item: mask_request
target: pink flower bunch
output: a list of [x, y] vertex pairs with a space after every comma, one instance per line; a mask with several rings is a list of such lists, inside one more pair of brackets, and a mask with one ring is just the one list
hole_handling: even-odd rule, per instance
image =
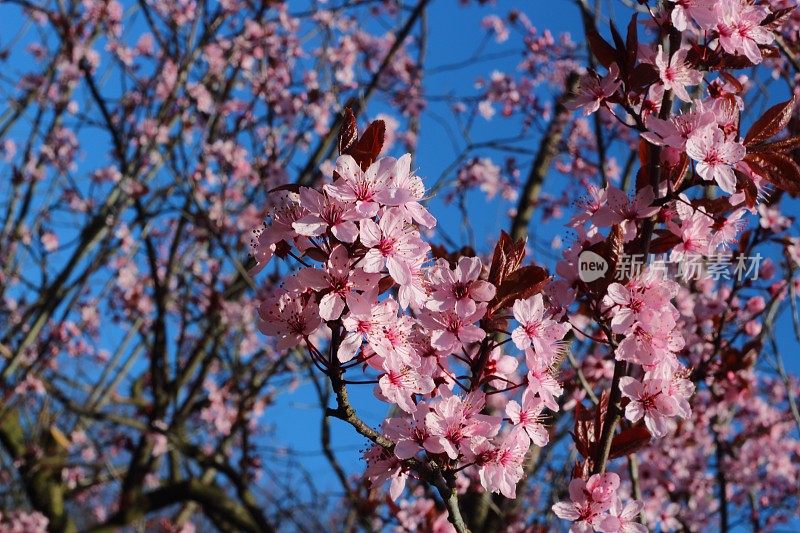
[[[261, 332], [275, 338], [280, 351], [305, 345], [319, 369], [337, 374], [361, 364], [362, 372], [376, 372], [375, 397], [399, 408], [399, 414], [384, 421], [381, 431], [394, 447], [375, 446], [366, 453], [367, 476], [374, 484], [391, 480], [391, 497], [396, 498], [414, 471], [413, 462], [432, 459], [444, 468], [475, 473], [485, 489], [513, 499], [529, 445], [545, 446], [549, 441], [543, 409], [559, 410], [556, 399], [564, 392], [553, 374], [569, 325], [558, 320], [540, 293], [508, 303], [519, 326], [510, 334], [514, 343], [525, 355], [527, 374], [519, 383], [517, 358], [504, 354], [497, 341], [488, 336], [483, 321], [498, 291], [485, 277], [486, 271], [479, 257], [430, 260], [430, 245], [424, 241], [417, 225], [433, 227], [436, 221], [420, 203], [425, 194], [421, 180], [410, 172], [410, 156], [377, 159], [364, 170], [350, 155], [342, 155], [336, 162], [333, 181], [319, 188], [304, 187], [272, 193], [280, 203], [251, 246], [261, 269], [276, 255], [296, 262], [300, 268], [263, 299], [258, 311]], [[520, 391], [520, 403], [495, 392]], [[460, 364], [473, 373], [466, 382]]]
[[623, 507], [617, 494], [620, 483], [620, 478], [616, 473], [593, 474], [586, 482], [580, 478], [573, 479], [569, 485], [570, 501], [561, 501], [552, 506], [553, 512], [559, 517], [573, 522], [570, 531], [575, 533], [597, 531], [605, 533], [644, 533], [648, 530], [644, 525], [637, 523], [638, 515], [643, 503], [635, 500]]

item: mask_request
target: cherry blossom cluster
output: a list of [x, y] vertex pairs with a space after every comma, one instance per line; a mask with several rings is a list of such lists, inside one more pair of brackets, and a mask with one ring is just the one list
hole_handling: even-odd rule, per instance
[[616, 473], [594, 474], [585, 481], [578, 477], [571, 481], [568, 488], [570, 500], [556, 503], [553, 507], [554, 513], [560, 518], [574, 522], [571, 530], [578, 531], [599, 531], [605, 533], [621, 532], [626, 533], [645, 533], [649, 530], [638, 521], [638, 515], [643, 506], [642, 502], [634, 500], [623, 506], [617, 492], [620, 485], [620, 478]]
[[[261, 331], [277, 339], [278, 349], [305, 348], [323, 372], [342, 372], [362, 366], [364, 371], [377, 373], [376, 397], [397, 407], [403, 415], [386, 418], [381, 429], [393, 446], [375, 444], [365, 455], [368, 462], [367, 477], [376, 483], [392, 479], [391, 496], [398, 498], [415, 463], [424, 456], [435, 459], [445, 470], [475, 469], [484, 488], [514, 499], [517, 484], [523, 475], [522, 463], [531, 444], [544, 447], [550, 436], [542, 422], [544, 409], [559, 410], [557, 399], [563, 391], [553, 373], [564, 348], [562, 340], [571, 328], [552, 313], [541, 293], [513, 301], [511, 313], [518, 326], [510, 332], [514, 345], [523, 353], [527, 376], [519, 377], [520, 359], [504, 352], [496, 330], [487, 331], [486, 311], [497, 295], [497, 287], [484, 279], [487, 273], [480, 258], [461, 256], [451, 265], [446, 258], [431, 258], [431, 246], [422, 237], [419, 227], [432, 228], [437, 222], [420, 203], [424, 195], [423, 181], [412, 173], [410, 156], [380, 158], [363, 170], [351, 155], [341, 155], [336, 162], [333, 181], [318, 189], [303, 186], [296, 191], [275, 191], [283, 203], [254, 238], [252, 253], [259, 263], [256, 269], [263, 269], [275, 254], [294, 261], [301, 267], [284, 278], [283, 284], [264, 299], [259, 309]], [[520, 402], [509, 398], [514, 392], [521, 392]], [[495, 318], [501, 310], [491, 309]]]

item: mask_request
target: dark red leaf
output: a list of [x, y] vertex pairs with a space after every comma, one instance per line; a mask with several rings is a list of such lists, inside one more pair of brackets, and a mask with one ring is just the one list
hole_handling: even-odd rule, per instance
[[748, 153], [744, 159], [753, 171], [767, 181], [774, 185], [778, 188], [794, 195], [800, 194], [800, 166], [792, 158], [780, 153]]
[[754, 145], [747, 148], [748, 152], [753, 153], [773, 152], [774, 153], [783, 153], [798, 149], [800, 149], [800, 136], [796, 136], [775, 141], [770, 143]]
[[299, 193], [301, 185], [292, 183], [288, 184], [281, 185], [269, 190], [267, 194], [271, 194], [275, 192], [283, 191], [287, 191], [295, 193]]
[[549, 280], [548, 272], [541, 267], [534, 265], [530, 265], [518, 269], [507, 276], [497, 289], [495, 297], [489, 304], [489, 309], [493, 312], [499, 309], [511, 306], [516, 299], [526, 299], [541, 292]]
[[339, 154], [346, 153], [349, 148], [357, 141], [358, 135], [356, 118], [352, 110], [349, 107], [344, 109], [344, 116], [342, 124], [340, 128], [338, 139], [338, 148]]
[[734, 94], [740, 94], [743, 92], [744, 88], [737, 78], [727, 72], [724, 71], [719, 74], [735, 89]]
[[381, 294], [390, 289], [395, 283], [393, 279], [389, 276], [383, 276], [379, 282], [379, 286], [378, 290], [379, 294]]
[[587, 36], [589, 47], [591, 52], [601, 65], [608, 68], [614, 63], [618, 62], [617, 52], [597, 31], [590, 31]]
[[500, 237], [494, 249], [493, 255], [489, 271], [488, 280], [491, 283], [497, 286], [502, 282], [501, 276], [504, 271], [507, 259], [506, 248], [511, 239], [506, 232], [501, 230]]
[[631, 89], [642, 88], [651, 85], [659, 80], [659, 73], [655, 66], [647, 63], [641, 63], [632, 70], [629, 76], [629, 81], [628, 83]]
[[703, 207], [707, 214], [718, 216], [730, 210], [732, 206], [731, 205], [728, 197], [721, 197], [712, 199], [706, 198], [697, 199], [691, 202], [695, 208]]
[[376, 120], [369, 125], [359, 140], [345, 152], [353, 157], [363, 170], [366, 170], [372, 162], [376, 160], [382, 149], [384, 141], [385, 131], [385, 123], [381, 120]]
[[649, 249], [650, 253], [657, 254], [665, 253], [673, 248], [682, 242], [682, 238], [670, 232], [667, 232], [652, 240]]
[[790, 100], [776, 105], [767, 110], [750, 128], [743, 143], [748, 146], [762, 142], [774, 136], [786, 127], [791, 117], [795, 100], [794, 95]]
[[525, 254], [526, 239], [521, 239], [515, 242], [512, 241], [510, 237], [506, 232], [501, 230], [500, 237], [494, 251], [491, 266], [489, 272], [488, 281], [492, 283], [496, 286], [500, 286], [507, 276], [518, 269], [524, 258]]
[[636, 190], [638, 191], [647, 186], [653, 185], [649, 175], [650, 157], [652, 149], [652, 145], [643, 138], [640, 138], [638, 153], [639, 157], [639, 169], [636, 176]]
[[625, 45], [627, 70], [628, 73], [632, 72], [636, 63], [638, 51], [638, 35], [637, 22], [638, 14], [634, 13], [632, 16], [628, 26]]
[[625, 69], [626, 65], [625, 59], [626, 55], [626, 47], [625, 43], [622, 38], [622, 37], [613, 21], [611, 19], [609, 24], [612, 36], [617, 52], [617, 57], [621, 60], [619, 61], [621, 70]]
[[328, 259], [328, 255], [324, 251], [317, 247], [311, 247], [304, 251], [303, 255], [312, 259], [319, 262], [326, 262]]
[[624, 430], [612, 439], [611, 448], [609, 455], [609, 459], [625, 456], [635, 452], [650, 442], [651, 436], [647, 429], [643, 424], [624, 429]]
[[788, 8], [779, 9], [768, 14], [761, 23], [761, 25], [771, 30], [778, 30], [785, 20], [792, 12], [796, 10], [796, 7], [786, 7]]

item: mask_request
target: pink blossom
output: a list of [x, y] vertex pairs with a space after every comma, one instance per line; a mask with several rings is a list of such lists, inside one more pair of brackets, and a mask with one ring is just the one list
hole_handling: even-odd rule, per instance
[[506, 413], [514, 425], [523, 429], [525, 433], [533, 443], [540, 447], [544, 447], [549, 441], [549, 434], [547, 430], [540, 420], [541, 414], [545, 406], [543, 401], [540, 397], [536, 396], [534, 391], [527, 388], [522, 397], [522, 405], [513, 400], [509, 401], [506, 407]]
[[528, 367], [528, 389], [542, 398], [544, 405], [553, 411], [559, 411], [559, 406], [555, 399], [563, 394], [563, 389], [552, 373], [551, 363], [535, 353], [530, 349], [525, 349], [526, 363]]
[[429, 411], [429, 407], [426, 403], [422, 402], [415, 406], [411, 413], [412, 417], [395, 417], [387, 419], [382, 426], [386, 436], [395, 442], [394, 452], [397, 457], [404, 460], [412, 458], [420, 452], [424, 450], [424, 441], [429, 435], [425, 422], [426, 415]]
[[398, 300], [402, 308], [407, 309], [410, 305], [415, 309], [419, 309], [423, 308], [428, 300], [428, 284], [426, 270], [423, 266], [428, 257], [422, 255], [407, 263], [410, 273], [410, 279], [405, 283], [399, 283], [398, 296]]
[[479, 474], [481, 484], [487, 491], [503, 494], [506, 498], [516, 499], [516, 485], [524, 475], [523, 463], [527, 452], [530, 446], [530, 441], [525, 432], [519, 429], [515, 429], [506, 434], [498, 446], [493, 449], [484, 449], [478, 454]]
[[715, 9], [718, 20], [716, 28], [719, 35], [719, 43], [726, 52], [737, 55], [744, 54], [754, 65], [762, 62], [762, 55], [758, 45], [767, 45], [773, 42], [774, 34], [761, 24], [768, 12], [762, 5], [751, 5], [740, 0], [718, 0], [715, 4]]
[[415, 222], [428, 228], [433, 228], [436, 224], [436, 220], [420, 202], [425, 196], [425, 188], [421, 178], [415, 175], [411, 169], [411, 154], [406, 154], [395, 161], [390, 158], [386, 158], [388, 180], [384, 189], [378, 192], [376, 196], [382, 204], [396, 208], [398, 212], [402, 214], [407, 222]]
[[377, 195], [385, 189], [389, 171], [393, 164], [389, 158], [383, 158], [371, 164], [365, 172], [351, 155], [341, 155], [336, 161], [336, 175], [340, 176], [331, 184], [324, 185], [325, 191], [332, 197], [341, 202], [356, 205], [356, 210], [362, 218], [373, 218], [378, 212], [380, 206], [376, 199]]
[[622, 190], [615, 187], [609, 187], [607, 193], [607, 204], [599, 209], [595, 214], [592, 220], [599, 226], [610, 226], [619, 224], [623, 232], [625, 242], [633, 240], [637, 233], [637, 220], [644, 218], [648, 218], [659, 212], [660, 207], [651, 205], [655, 198], [652, 187], [647, 186], [639, 190], [633, 201], [629, 201], [627, 196]]
[[328, 195], [307, 187], [301, 187], [300, 192], [300, 205], [306, 209], [309, 213], [293, 223], [293, 227], [298, 234], [310, 237], [322, 235], [329, 228], [333, 236], [342, 242], [350, 243], [354, 242], [358, 236], [358, 227], [354, 221], [362, 218], [361, 214], [352, 206], [341, 202]]
[[278, 349], [283, 350], [296, 346], [315, 332], [321, 325], [319, 310], [314, 300], [302, 295], [294, 295], [288, 292], [279, 290], [274, 298], [266, 299], [259, 308], [259, 328], [266, 335], [278, 337]]
[[549, 318], [544, 318], [544, 305], [542, 295], [537, 294], [525, 300], [516, 300], [513, 307], [514, 318], [521, 324], [512, 332], [512, 338], [515, 344], [520, 350], [524, 350], [532, 346], [534, 351], [540, 356], [552, 361], [561, 346], [561, 341], [569, 330], [569, 324], [559, 323]]
[[649, 116], [646, 120], [648, 131], [642, 133], [642, 137], [653, 144], [660, 146], [669, 146], [681, 151], [685, 149], [686, 141], [697, 132], [699, 132], [716, 123], [715, 114], [711, 111], [703, 112], [688, 112], [663, 120], [655, 116]]
[[620, 480], [618, 475], [614, 473], [594, 474], [586, 481], [580, 478], [573, 479], [569, 485], [569, 492], [571, 501], [561, 501], [552, 506], [553, 512], [560, 518], [576, 522], [575, 526], [597, 528], [605, 517], [604, 513], [612, 506]]
[[633, 362], [647, 367], [664, 363], [671, 365], [677, 364], [673, 354], [679, 352], [684, 346], [684, 340], [681, 334], [676, 331], [676, 322], [672, 314], [667, 311], [658, 311], [651, 309], [645, 309], [639, 316], [640, 321], [635, 324], [632, 329], [619, 344], [615, 355], [617, 359]]
[[408, 475], [407, 471], [396, 457], [377, 444], [367, 450], [364, 454], [364, 458], [367, 462], [367, 467], [364, 476], [371, 482], [373, 486], [378, 486], [387, 481], [391, 481], [389, 494], [392, 500], [396, 500], [403, 492]]
[[674, 4], [671, 15], [671, 19], [675, 29], [682, 32], [687, 30], [690, 20], [694, 20], [701, 28], [708, 28], [715, 22], [715, 18], [712, 7], [709, 0], [669, 0]]
[[340, 362], [346, 362], [353, 358], [365, 338], [373, 348], [380, 347], [382, 328], [390, 323], [397, 315], [397, 302], [389, 298], [380, 303], [375, 302], [377, 290], [372, 290], [360, 295], [353, 292], [345, 297], [349, 311], [343, 318], [342, 323], [347, 332], [339, 346], [337, 356]]
[[485, 313], [487, 307], [486, 303], [477, 304], [474, 313], [466, 315], [461, 315], [453, 311], [437, 312], [425, 311], [420, 315], [419, 320], [424, 327], [431, 331], [431, 342], [432, 346], [443, 351], [452, 353], [461, 347], [473, 342], [481, 341], [486, 335], [485, 331], [474, 325]]
[[597, 529], [604, 533], [648, 533], [647, 527], [638, 522], [639, 515], [643, 507], [643, 503], [637, 500], [632, 501], [623, 507], [619, 498], [615, 498], [607, 516], [601, 520]]
[[500, 419], [479, 413], [485, 404], [485, 394], [480, 391], [475, 391], [468, 394], [463, 398], [453, 394], [447, 387], [439, 386], [437, 395], [439, 399], [432, 404], [432, 411], [426, 415], [426, 425], [430, 436], [423, 441], [425, 449], [433, 453], [445, 453], [452, 459], [458, 459], [461, 447], [467, 445], [472, 437], [481, 437], [488, 438], [496, 435], [499, 429]]
[[717, 128], [709, 128], [692, 136], [686, 143], [686, 153], [697, 162], [697, 172], [704, 180], [717, 182], [721, 189], [731, 194], [736, 193], [736, 178], [733, 171], [733, 166], [744, 158], [746, 150], [742, 144], [725, 140], [723, 133]]
[[666, 393], [668, 384], [661, 379], [655, 378], [645, 378], [643, 383], [629, 376], [625, 376], [620, 381], [620, 387], [623, 396], [631, 400], [625, 408], [625, 418], [635, 423], [644, 417], [646, 427], [653, 436], [657, 438], [664, 437], [668, 431], [667, 421], [678, 413], [677, 401]]
[[476, 257], [461, 257], [455, 270], [451, 270], [445, 260], [440, 260], [430, 274], [431, 286], [433, 290], [428, 304], [429, 308], [435, 311], [444, 311], [455, 310], [457, 314], [470, 315], [476, 311], [476, 302], [489, 302], [495, 295], [495, 287], [490, 283], [478, 279], [481, 273], [481, 260]]
[[655, 59], [655, 63], [659, 71], [660, 78], [666, 90], [672, 90], [675, 95], [685, 102], [691, 101], [691, 98], [685, 87], [697, 85], [702, 81], [702, 73], [689, 67], [686, 62], [686, 58], [688, 53], [688, 47], [681, 47], [670, 57], [660, 44]]
[[586, 75], [581, 79], [579, 92], [575, 99], [567, 104], [570, 109], [584, 108], [584, 114], [587, 116], [597, 111], [602, 103], [617, 92], [621, 84], [619, 78], [619, 67], [615, 64], [611, 64], [608, 73], [601, 79], [596, 75]]
[[712, 237], [712, 231], [713, 219], [706, 213], [702, 210], [693, 211], [687, 217], [683, 219], [679, 225], [673, 221], [669, 221], [667, 226], [670, 231], [681, 238], [681, 243], [675, 246], [670, 253], [670, 260], [675, 261], [680, 259], [687, 255], [707, 255], [710, 241]]
[[367, 274], [361, 269], [351, 269], [346, 247], [337, 244], [331, 252], [324, 269], [312, 268], [302, 269], [297, 276], [298, 282], [304, 286], [319, 291], [326, 291], [319, 303], [319, 309], [321, 318], [326, 321], [335, 320], [340, 317], [345, 305], [345, 298], [354, 290], [365, 290], [376, 286], [380, 279], [380, 274]]
[[374, 273], [379, 272], [386, 266], [393, 279], [401, 284], [407, 284], [412, 281], [410, 264], [427, 252], [428, 246], [420, 239], [418, 233], [406, 221], [397, 209], [391, 209], [385, 212], [377, 224], [370, 219], [361, 220], [360, 240], [368, 249], [363, 261], [364, 272]]
[[386, 372], [379, 380], [379, 388], [383, 396], [389, 401], [395, 404], [403, 410], [409, 413], [414, 412], [416, 408], [413, 399], [414, 394], [426, 394], [432, 391], [435, 386], [432, 378], [422, 375], [413, 368], [394, 358], [390, 357], [384, 360], [383, 367]]

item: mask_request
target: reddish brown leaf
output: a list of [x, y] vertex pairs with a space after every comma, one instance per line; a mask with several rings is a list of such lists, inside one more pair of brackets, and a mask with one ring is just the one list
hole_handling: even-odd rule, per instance
[[744, 88], [741, 82], [734, 76], [727, 72], [724, 71], [719, 74], [731, 85], [735, 90], [734, 94], [740, 94], [743, 92]]
[[364, 132], [360, 139], [353, 145], [348, 148], [345, 152], [353, 157], [363, 170], [366, 170], [372, 162], [376, 160], [382, 149], [384, 141], [385, 131], [385, 123], [381, 120], [376, 120], [371, 123]]
[[321, 249], [317, 247], [312, 247], [304, 250], [303, 256], [308, 257], [316, 261], [321, 262], [326, 262], [328, 259], [328, 255]]
[[506, 232], [501, 230], [500, 237], [494, 251], [491, 266], [489, 272], [488, 281], [492, 283], [496, 286], [500, 286], [508, 275], [519, 268], [525, 255], [525, 251], [526, 239], [521, 239], [514, 243]]
[[686, 172], [689, 166], [689, 158], [686, 153], [682, 152], [679, 159], [678, 163], [673, 165], [667, 165], [666, 168], [667, 171], [664, 177], [672, 183], [673, 190], [677, 190], [680, 186], [686, 176]]
[[622, 37], [612, 19], [609, 23], [612, 36], [616, 50], [620, 69], [623, 70], [626, 68], [626, 45], [622, 38]]
[[501, 230], [501, 233], [498, 241], [494, 249], [493, 255], [489, 271], [488, 280], [491, 283], [497, 286], [502, 282], [501, 276], [504, 271], [507, 258], [506, 248], [510, 240], [510, 238], [506, 232]]
[[618, 62], [617, 52], [597, 31], [590, 31], [587, 36], [590, 50], [599, 63], [608, 69], [611, 64]]
[[489, 304], [489, 308], [493, 311], [511, 306], [516, 299], [526, 299], [541, 292], [549, 279], [547, 271], [541, 267], [534, 265], [530, 265], [518, 269], [508, 275], [497, 289], [495, 297]]
[[379, 294], [381, 294], [390, 289], [395, 283], [393, 279], [389, 276], [383, 276], [379, 282], [378, 290]]
[[649, 174], [649, 170], [650, 165], [649, 162], [652, 149], [652, 145], [643, 138], [640, 138], [638, 153], [639, 157], [639, 169], [636, 176], [636, 190], [638, 191], [647, 186], [652, 184]]
[[750, 128], [743, 143], [747, 146], [765, 141], [778, 133], [786, 127], [791, 117], [795, 101], [794, 96], [789, 100], [776, 105], [767, 110]]
[[794, 195], [800, 194], [800, 166], [792, 158], [780, 153], [748, 153], [745, 157], [745, 161], [755, 173], [778, 188]]
[[755, 153], [769, 152], [782, 153], [788, 152], [793, 150], [800, 149], [800, 136], [796, 136], [778, 140], [770, 143], [754, 145], [747, 148], [748, 152]]
[[609, 455], [609, 459], [625, 456], [635, 452], [650, 442], [651, 436], [645, 425], [638, 425], [632, 427], [626, 428], [612, 439], [611, 448]]
[[732, 206], [731, 205], [728, 197], [721, 197], [712, 199], [704, 198], [693, 200], [692, 205], [696, 208], [703, 207], [707, 213], [718, 216], [730, 210]]
[[641, 63], [635, 67], [630, 74], [628, 84], [631, 89], [642, 88], [651, 85], [659, 80], [659, 73], [655, 66], [647, 63]]
[[634, 13], [632, 16], [628, 26], [625, 45], [627, 70], [628, 73], [632, 72], [636, 63], [638, 51], [638, 34], [637, 23], [638, 13]]
[[338, 139], [338, 148], [339, 154], [344, 154], [357, 141], [358, 135], [356, 118], [351, 108], [347, 107], [344, 111], [344, 116], [342, 124], [340, 128]]
[[588, 410], [584, 408], [582, 403], [578, 402], [574, 410], [574, 423], [572, 435], [573, 441], [575, 442], [577, 451], [585, 458], [591, 458], [593, 455], [594, 441], [591, 437], [591, 433], [593, 433], [594, 419], [595, 418], [593, 410]]
[[785, 20], [797, 7], [786, 7], [788, 8], [779, 9], [767, 15], [761, 23], [761, 25], [773, 31], [779, 29]]
[[269, 190], [267, 194], [271, 194], [275, 192], [283, 191], [287, 191], [295, 193], [299, 193], [301, 185], [292, 183], [290, 184], [286, 184], [278, 186]]
[[671, 232], [667, 232], [652, 240], [649, 249], [650, 253], [657, 254], [665, 253], [682, 242], [681, 238]]

